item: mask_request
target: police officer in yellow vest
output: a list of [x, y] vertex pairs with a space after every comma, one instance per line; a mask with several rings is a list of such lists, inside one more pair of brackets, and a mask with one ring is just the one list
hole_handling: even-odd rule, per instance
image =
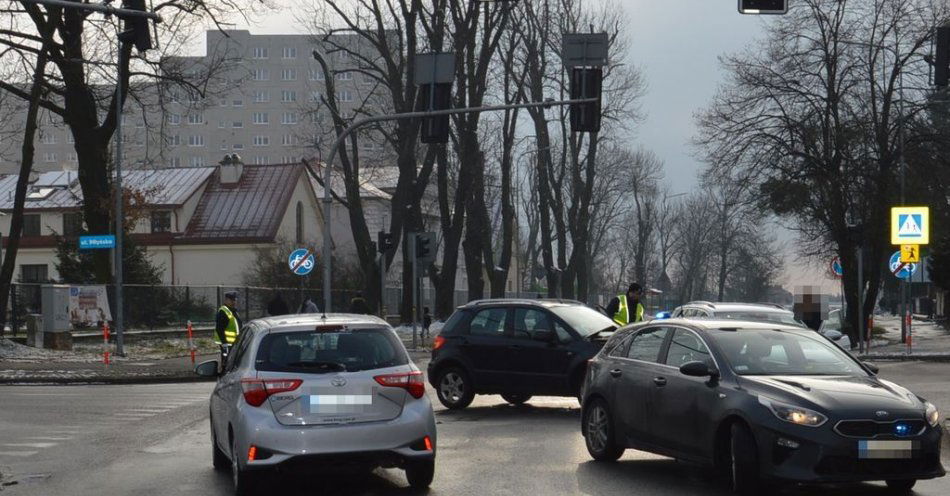
[[216, 343], [220, 345], [224, 344], [233, 345], [236, 341], [240, 331], [241, 323], [240, 319], [237, 314], [236, 307], [238, 294], [235, 290], [224, 293], [224, 303], [217, 312], [214, 339]]
[[614, 321], [621, 325], [625, 325], [629, 323], [643, 321], [644, 308], [640, 301], [643, 292], [641, 286], [637, 283], [631, 283], [626, 293], [619, 295], [611, 300], [606, 308], [607, 315], [612, 317]]

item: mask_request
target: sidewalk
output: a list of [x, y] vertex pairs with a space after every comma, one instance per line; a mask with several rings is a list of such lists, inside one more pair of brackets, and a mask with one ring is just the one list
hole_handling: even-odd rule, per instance
[[884, 316], [875, 315], [875, 325], [885, 328], [885, 334], [879, 338], [874, 339], [869, 353], [860, 356], [862, 358], [884, 360], [911, 360], [950, 361], [950, 332], [933, 322], [920, 318], [915, 317], [912, 323], [912, 347], [909, 352], [906, 344], [900, 342], [901, 335], [900, 326], [900, 317], [888, 315]]

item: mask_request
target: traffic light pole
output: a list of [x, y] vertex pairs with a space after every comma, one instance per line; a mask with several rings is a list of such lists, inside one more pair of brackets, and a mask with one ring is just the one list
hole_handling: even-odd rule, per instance
[[561, 106], [577, 104], [596, 103], [600, 98], [586, 98], [582, 99], [538, 102], [519, 104], [489, 106], [431, 111], [409, 112], [405, 113], [373, 116], [357, 119], [342, 131], [333, 144], [324, 167], [323, 228], [323, 264], [324, 276], [323, 287], [325, 312], [331, 312], [331, 273], [332, 267], [330, 235], [331, 231], [331, 210], [332, 206], [331, 181], [331, 173], [334, 160], [338, 151], [350, 134], [369, 124], [391, 121], [484, 112], [532, 108]]
[[412, 346], [413, 350], [417, 350], [417, 325], [418, 293], [417, 289], [418, 281], [418, 258], [416, 255], [416, 247], [417, 237], [415, 233], [410, 236], [409, 242], [410, 246], [410, 252], [412, 255], [412, 288], [410, 288], [413, 293], [412, 304]]

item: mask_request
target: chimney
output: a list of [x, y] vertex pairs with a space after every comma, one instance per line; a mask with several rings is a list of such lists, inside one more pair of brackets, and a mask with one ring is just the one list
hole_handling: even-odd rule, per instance
[[233, 185], [238, 183], [242, 177], [244, 165], [240, 157], [236, 154], [231, 154], [229, 155], [225, 155], [224, 159], [219, 163], [219, 173], [220, 183], [223, 185]]

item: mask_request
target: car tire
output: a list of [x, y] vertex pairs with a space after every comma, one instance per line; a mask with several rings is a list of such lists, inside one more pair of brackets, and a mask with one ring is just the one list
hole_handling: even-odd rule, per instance
[[409, 461], [405, 468], [406, 476], [410, 486], [414, 489], [424, 489], [430, 486], [434, 477], [435, 463], [434, 459], [427, 460]]
[[257, 474], [251, 471], [241, 469], [239, 461], [239, 453], [237, 450], [237, 444], [235, 439], [231, 447], [231, 459], [230, 461], [232, 473], [232, 479], [234, 486], [234, 491], [236, 496], [249, 496], [257, 493]]
[[474, 389], [468, 374], [460, 368], [454, 367], [449, 367], [439, 371], [436, 383], [436, 390], [439, 401], [447, 408], [453, 410], [463, 409], [472, 403], [474, 396]]
[[213, 421], [211, 421], [211, 433], [212, 455], [213, 468], [217, 471], [222, 471], [226, 470], [231, 466], [230, 461], [225, 453], [219, 448], [214, 429]]
[[609, 408], [603, 399], [593, 399], [584, 410], [583, 420], [585, 443], [592, 458], [598, 461], [615, 461], [621, 457], [626, 449], [616, 444], [613, 426]]
[[506, 393], [501, 395], [504, 400], [509, 403], [513, 405], [521, 405], [528, 401], [532, 397], [531, 395], [516, 393]]
[[732, 490], [737, 494], [744, 496], [752, 496], [757, 494], [760, 484], [757, 446], [751, 432], [747, 426], [738, 422], [731, 425], [730, 432], [730, 453], [729, 465]]
[[900, 479], [898, 480], [887, 480], [885, 481], [888, 488], [892, 494], [905, 494], [909, 493], [916, 483], [916, 479]]

